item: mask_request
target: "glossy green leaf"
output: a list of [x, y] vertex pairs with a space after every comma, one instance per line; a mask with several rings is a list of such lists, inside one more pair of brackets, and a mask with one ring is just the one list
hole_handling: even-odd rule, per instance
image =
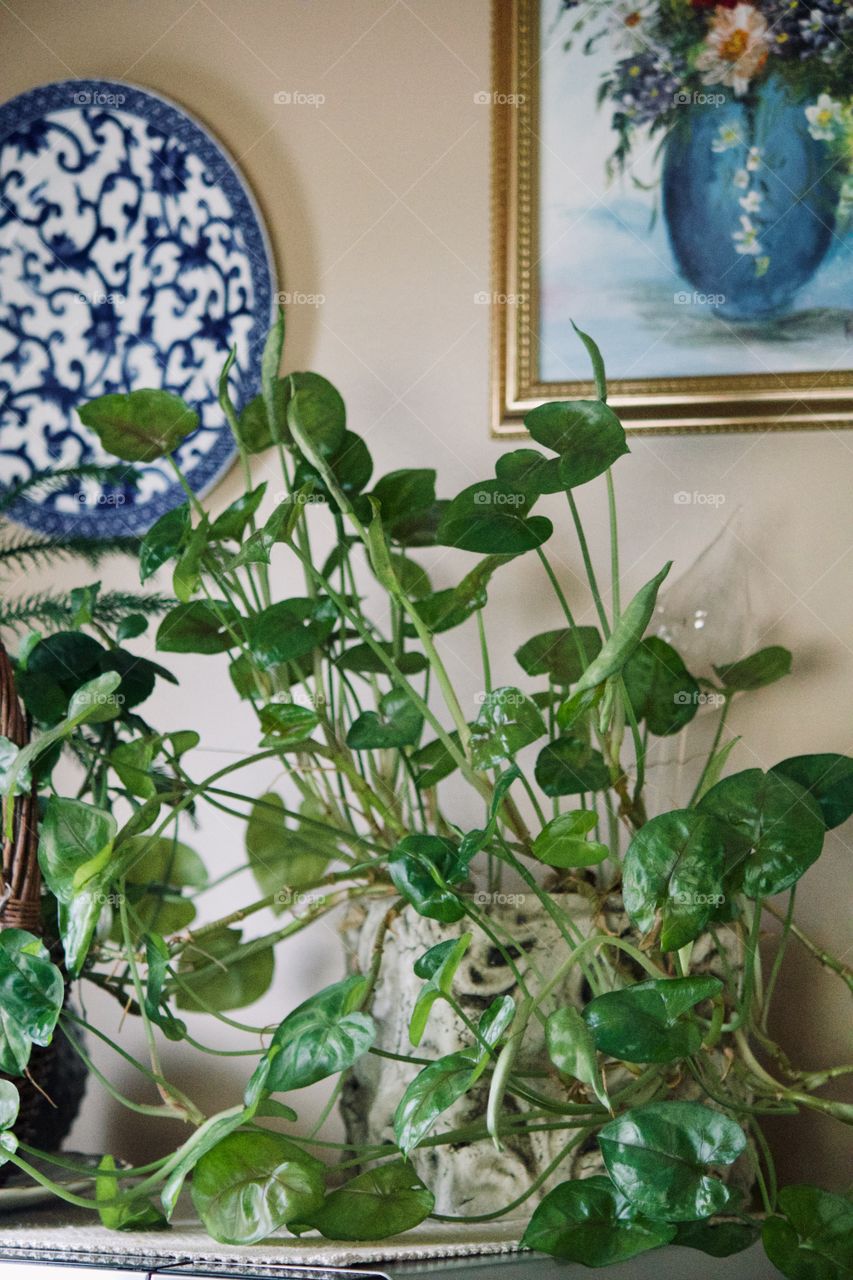
[[415, 965], [415, 974], [426, 979], [425, 985], [418, 994], [409, 1023], [409, 1038], [412, 1046], [418, 1046], [422, 1040], [432, 1007], [439, 998], [450, 993], [455, 974], [473, 938], [472, 933], [466, 933], [457, 939], [449, 939], [430, 949]]
[[190, 533], [173, 571], [172, 584], [174, 594], [181, 603], [188, 603], [201, 587], [203, 558], [208, 546], [210, 531], [209, 521], [206, 514]]
[[371, 494], [380, 504], [383, 525], [391, 538], [396, 539], [398, 527], [406, 530], [413, 516], [429, 510], [436, 501], [435, 488], [436, 472], [432, 469], [402, 469], [387, 474], [378, 480]]
[[560, 458], [547, 458], [537, 450], [524, 448], [502, 455], [497, 461], [495, 469], [497, 477], [502, 483], [535, 495], [549, 494], [561, 491], [563, 486], [560, 474]]
[[755, 1242], [760, 1234], [760, 1225], [742, 1222], [727, 1221], [716, 1223], [701, 1221], [679, 1223], [672, 1243], [682, 1247], [691, 1248], [718, 1258], [731, 1256], [747, 1249]]
[[294, 747], [305, 742], [319, 723], [319, 717], [314, 708], [293, 702], [276, 701], [257, 708], [260, 725], [264, 735], [261, 745], [266, 746]]
[[0, 1070], [11, 1075], [22, 1075], [27, 1067], [33, 1043], [43, 1046], [50, 1044], [64, 1001], [64, 983], [61, 973], [51, 961], [47, 950], [37, 937], [24, 930], [9, 928], [0, 932]]
[[514, 686], [503, 686], [484, 695], [479, 714], [472, 728], [470, 748], [472, 766], [479, 771], [492, 768], [524, 747], [546, 734], [547, 730], [540, 711], [530, 699]]
[[775, 773], [764, 774], [760, 769], [751, 769], [725, 778], [707, 793], [700, 802], [700, 811], [714, 816], [733, 828], [739, 845], [729, 859], [728, 879], [733, 888], [742, 890], [748, 897], [758, 899], [773, 895], [791, 887], [818, 858], [823, 846], [825, 827], [817, 801], [793, 780]]
[[67, 968], [73, 977], [79, 973], [87, 954], [109, 884], [108, 872], [117, 826], [112, 815], [82, 801], [52, 796], [47, 801], [41, 827], [38, 853], [39, 863], [45, 883], [61, 905], [59, 917]]
[[190, 507], [187, 501], [162, 515], [149, 529], [142, 540], [139, 552], [139, 564], [140, 580], [144, 583], [164, 564], [178, 556], [185, 543], [190, 531]]
[[334, 629], [336, 614], [329, 600], [294, 597], [274, 603], [248, 621], [249, 645], [255, 660], [263, 667], [296, 660], [322, 645]]
[[566, 868], [598, 864], [610, 855], [606, 845], [585, 839], [586, 834], [596, 825], [597, 815], [591, 810], [580, 810], [561, 814], [549, 821], [535, 839], [533, 845], [533, 854], [541, 862], [553, 867]]
[[465, 915], [464, 906], [451, 886], [464, 878], [467, 869], [460, 862], [457, 846], [448, 838], [422, 834], [411, 834], [400, 841], [389, 858], [388, 868], [395, 887], [420, 915], [451, 924]]
[[156, 741], [141, 738], [121, 743], [110, 754], [109, 761], [127, 791], [142, 799], [152, 799], [156, 793], [156, 787], [150, 772], [156, 749]]
[[210, 525], [209, 535], [211, 540], [240, 540], [262, 501], [268, 485], [264, 482], [255, 488], [246, 492], [229, 505]]
[[408, 1162], [399, 1159], [359, 1174], [329, 1195], [320, 1209], [304, 1221], [328, 1239], [348, 1241], [371, 1241], [388, 1238], [415, 1227], [431, 1213], [434, 1207], [434, 1196], [424, 1185]]
[[111, 1230], [125, 1231], [158, 1229], [167, 1226], [166, 1219], [158, 1209], [148, 1202], [139, 1200], [121, 1203], [112, 1203], [120, 1192], [120, 1183], [116, 1175], [116, 1161], [111, 1155], [104, 1155], [98, 1166], [98, 1173], [95, 1179], [95, 1198], [97, 1202], [98, 1214], [102, 1225]]
[[539, 754], [535, 767], [536, 782], [547, 796], [564, 796], [605, 789], [610, 785], [610, 774], [601, 753], [584, 741], [570, 737], [561, 737], [546, 745]]
[[711, 1173], [711, 1166], [732, 1164], [746, 1148], [746, 1135], [734, 1120], [698, 1102], [666, 1101], [637, 1107], [617, 1117], [599, 1132], [599, 1143], [608, 1173], [617, 1187], [641, 1213], [665, 1222], [694, 1221], [721, 1212], [730, 1202], [731, 1194], [726, 1186]]
[[[487, 588], [491, 578], [497, 568], [513, 559], [513, 555], [491, 555], [485, 557], [468, 573], [456, 587], [448, 588], [433, 593], [417, 602], [418, 614], [431, 632], [436, 634], [459, 626], [480, 609], [484, 608], [488, 599]], [[413, 632], [412, 624], [407, 624], [407, 634]]]
[[769, 1259], [790, 1280], [847, 1280], [853, 1273], [853, 1203], [848, 1199], [808, 1185], [795, 1185], [783, 1188], [779, 1193], [778, 1212], [765, 1220], [762, 1233], [764, 1248]]
[[781, 646], [770, 646], [734, 663], [718, 666], [714, 668], [724, 687], [730, 693], [758, 690], [773, 683], [789, 673], [791, 668], [792, 654]]
[[623, 888], [625, 908], [638, 929], [647, 933], [654, 926], [657, 911], [661, 912], [661, 945], [664, 950], [677, 950], [697, 937], [724, 899], [723, 879], [728, 845], [726, 828], [712, 815], [695, 810], [675, 810], [651, 819], [634, 836], [625, 855], [623, 870]]
[[217, 654], [236, 646], [237, 642], [232, 635], [232, 631], [239, 633], [239, 616], [233, 606], [227, 601], [216, 601], [214, 606], [204, 601], [194, 601], [189, 603], [179, 604], [164, 616], [158, 628], [155, 647], [161, 651], [184, 653]]
[[275, 1052], [266, 1085], [268, 1092], [287, 1092], [307, 1086], [350, 1067], [372, 1046], [376, 1035], [376, 1026], [370, 1015], [360, 1011], [359, 1007], [368, 992], [366, 979], [355, 975], [324, 989], [303, 1003], [282, 1021], [275, 1033], [268, 1052]]
[[853, 758], [835, 753], [821, 753], [788, 758], [773, 767], [769, 773], [790, 779], [810, 793], [820, 808], [826, 828], [831, 829], [842, 824], [853, 814]]
[[[327, 465], [339, 489], [352, 501], [369, 483], [373, 469], [373, 461], [365, 441], [356, 433], [346, 430], [338, 448], [325, 459]], [[313, 478], [318, 492], [324, 495], [333, 510], [339, 510], [338, 503], [326, 487], [321, 475], [311, 463], [303, 459], [296, 468], [294, 483], [298, 486]]]
[[592, 1033], [578, 1010], [571, 1005], [554, 1010], [549, 1016], [546, 1023], [546, 1043], [549, 1057], [557, 1070], [578, 1080], [589, 1087], [600, 1102], [609, 1109], [610, 1105], [597, 1061], [595, 1042]]
[[[437, 739], [412, 753], [410, 760], [416, 772], [416, 784], [419, 790], [433, 787], [450, 775], [460, 766], [442, 739]], [[461, 752], [461, 747], [458, 733], [454, 731], [447, 736]]]
[[697, 1052], [702, 1042], [702, 1028], [690, 1012], [695, 1005], [720, 993], [723, 985], [717, 978], [706, 976], [643, 981], [622, 989], [603, 993], [589, 1002], [583, 1010], [583, 1019], [591, 1032], [598, 1050], [616, 1060], [645, 1063], [674, 1061]]
[[[573, 691], [572, 698], [593, 689], [610, 677], [622, 671], [626, 663], [641, 642], [654, 610], [660, 586], [670, 570], [672, 562], [667, 562], [663, 569], [641, 588], [626, 607], [598, 655], [584, 671]], [[561, 717], [560, 721], [561, 727], [566, 727]]]
[[[365, 643], [352, 645], [334, 658], [337, 667], [342, 670], [354, 671], [360, 674], [388, 674], [388, 666], [379, 656], [373, 647]], [[428, 662], [422, 652], [410, 651], [395, 655], [392, 644], [381, 641], [380, 647], [394, 662], [398, 670], [405, 675], [415, 674], [426, 669]]]
[[483, 481], [468, 487], [452, 500], [439, 525], [437, 539], [440, 544], [486, 554], [519, 554], [542, 545], [552, 534], [553, 526], [547, 518], [539, 516], [530, 517], [531, 495], [496, 479]]
[[324, 1191], [324, 1166], [280, 1134], [264, 1131], [230, 1133], [199, 1159], [193, 1171], [192, 1186], [193, 1204], [207, 1231], [215, 1240], [230, 1244], [254, 1244], [268, 1237], [289, 1222], [303, 1222], [321, 1208]]
[[236, 1107], [229, 1111], [212, 1116], [201, 1124], [180, 1149], [180, 1157], [164, 1183], [160, 1198], [167, 1218], [171, 1218], [174, 1212], [186, 1179], [205, 1153], [213, 1149], [225, 1137], [234, 1132], [251, 1119], [255, 1109], [249, 1106], [246, 1111]]
[[522, 1239], [522, 1246], [589, 1267], [610, 1266], [673, 1241], [676, 1229], [670, 1224], [644, 1217], [604, 1175], [594, 1175], [584, 1179], [563, 1182], [549, 1192], [535, 1210]]
[[650, 732], [658, 736], [665, 736], [678, 732], [693, 719], [698, 709], [700, 690], [698, 683], [690, 674], [676, 650], [658, 637], [646, 637], [640, 644], [628, 660], [623, 670], [626, 692], [638, 721], [645, 720]]
[[198, 946], [191, 945], [183, 950], [179, 966], [180, 984], [176, 984], [176, 1005], [183, 1010], [203, 1012], [212, 1010], [218, 1012], [248, 1007], [264, 995], [271, 985], [274, 971], [274, 956], [272, 946], [250, 951], [251, 943], [242, 944], [240, 929], [222, 929], [202, 940]]
[[284, 803], [278, 794], [271, 792], [262, 795], [252, 807], [246, 829], [246, 846], [249, 862], [259, 888], [264, 895], [277, 894], [274, 910], [280, 911], [292, 904], [293, 894], [319, 881], [337, 851], [330, 835], [309, 825], [292, 827], [287, 824], [284, 812]]
[[370, 711], [364, 712], [353, 722], [346, 736], [347, 746], [356, 751], [386, 748], [401, 748], [415, 743], [419, 737], [423, 726], [423, 717], [406, 692], [399, 689], [393, 689], [379, 699], [378, 712]]
[[[544, 632], [530, 638], [515, 653], [516, 659], [529, 676], [547, 675], [552, 682], [561, 687], [567, 687], [579, 680], [584, 669], [600, 652], [602, 643], [600, 634], [596, 627], [586, 626], [574, 629], [564, 628]], [[580, 647], [586, 655], [581, 660]]]
[[6, 1132], [16, 1123], [20, 1106], [20, 1095], [18, 1089], [11, 1081], [0, 1079], [0, 1132]]
[[[477, 1025], [478, 1042], [485, 1042], [491, 1049], [495, 1049], [512, 1024], [516, 1011], [516, 1005], [514, 999], [508, 994], [496, 997], [482, 1014]], [[481, 1063], [484, 1068], [488, 1063], [488, 1055], [482, 1055]]]
[[321, 455], [328, 458], [336, 454], [344, 442], [346, 431], [346, 412], [344, 402], [340, 394], [329, 381], [320, 375], [308, 371], [289, 374], [285, 381], [287, 422], [291, 429], [302, 434]]
[[128, 462], [152, 462], [171, 453], [188, 436], [198, 428], [198, 415], [179, 397], [161, 389], [141, 389], [122, 394], [107, 394], [90, 401], [77, 409], [81, 422], [95, 432], [105, 451]]
[[584, 484], [602, 474], [621, 456], [629, 451], [624, 430], [615, 413], [601, 401], [578, 400], [565, 402], [550, 402], [538, 406], [525, 416], [525, 425], [534, 441], [560, 454], [560, 474], [562, 486], [568, 489]]
[[597, 344], [591, 336], [580, 329], [572, 319], [572, 328], [584, 346], [590, 359], [592, 365], [597, 398], [603, 402], [607, 401], [607, 392], [605, 366], [602, 354]]
[[475, 1050], [467, 1049], [456, 1052], [438, 1060], [421, 1070], [406, 1089], [395, 1112], [394, 1129], [397, 1145], [407, 1157], [430, 1132], [440, 1115], [456, 1102], [476, 1082], [479, 1057]]
[[22, 769], [18, 763], [21, 748], [6, 737], [0, 737], [0, 794], [8, 795], [12, 789], [15, 795], [25, 795], [29, 793], [32, 787], [32, 780], [29, 768], [25, 764]]

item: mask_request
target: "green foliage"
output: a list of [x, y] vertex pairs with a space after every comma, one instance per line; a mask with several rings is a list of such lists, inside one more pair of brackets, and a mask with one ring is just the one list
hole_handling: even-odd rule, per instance
[[[747, 1151], [758, 1180], [766, 1252], [792, 1280], [846, 1275], [850, 1204], [814, 1188], [777, 1189], [772, 1159], [758, 1127], [765, 1113], [811, 1109], [848, 1121], [853, 1112], [824, 1087], [848, 1068], [804, 1070], [777, 1049], [767, 1033], [770, 998], [789, 948], [802, 947], [850, 986], [849, 967], [814, 942], [767, 898], [792, 888], [820, 854], [825, 833], [853, 813], [853, 759], [829, 752], [726, 775], [738, 739], [725, 732], [731, 702], [785, 676], [792, 656], [775, 645], [696, 678], [672, 646], [649, 632], [668, 563], [621, 608], [617, 516], [610, 468], [628, 451], [624, 429], [607, 401], [603, 356], [584, 333], [598, 399], [537, 406], [527, 415], [532, 444], [497, 457], [495, 475], [444, 499], [428, 466], [379, 474], [333, 385], [316, 373], [282, 373], [284, 318], [279, 314], [263, 347], [259, 395], [238, 412], [229, 392], [237, 354], [231, 351], [219, 379], [219, 405], [239, 447], [246, 485], [223, 510], [189, 497], [132, 545], [143, 584], [168, 571], [175, 597], [102, 590], [98, 581], [5, 601], [1, 623], [22, 630], [14, 673], [33, 732], [27, 746], [0, 738], [5, 837], [11, 842], [32, 787], [39, 805], [45, 941], [15, 929], [0, 932], [0, 1071], [19, 1075], [56, 1029], [67, 977], [82, 977], [142, 1025], [138, 1063], [110, 1021], [90, 1028], [142, 1076], [138, 1088], [105, 1086], [138, 1111], [177, 1120], [178, 1145], [129, 1178], [106, 1155], [86, 1197], [110, 1230], [155, 1228], [171, 1217], [189, 1179], [196, 1212], [215, 1240], [247, 1246], [284, 1227], [351, 1241], [379, 1240], [423, 1222], [435, 1204], [407, 1158], [422, 1143], [448, 1161], [458, 1144], [510, 1146], [550, 1131], [564, 1154], [600, 1146], [607, 1173], [556, 1185], [532, 1214], [523, 1243], [566, 1260], [604, 1268], [671, 1241], [722, 1258], [751, 1245], [759, 1226], [719, 1173]], [[281, 1100], [326, 1079], [358, 1096], [344, 1074], [391, 1055], [407, 1073], [384, 1144], [346, 1148], [344, 1181], [329, 1192], [302, 1119]], [[372, 932], [349, 974], [261, 1028], [231, 1015], [270, 991], [278, 958], [288, 1002], [289, 939], [311, 926], [357, 928], [364, 918]], [[172, 453], [196, 423], [194, 410], [167, 392], [142, 390], [84, 405], [81, 415], [118, 456], [142, 461]], [[214, 739], [149, 724], [147, 698], [175, 680], [138, 640], [155, 616], [157, 650], [191, 657], [202, 692], [221, 711]], [[689, 733], [679, 757], [694, 764], [693, 717], [704, 700], [719, 710], [690, 800], [667, 812], [650, 738]], [[427, 941], [413, 953], [418, 987], [393, 1021], [409, 1028], [409, 1043], [390, 1043], [379, 1020], [394, 938], [420, 914]], [[250, 1064], [235, 1105], [206, 1117], [194, 1099], [210, 1053]], [[27, 534], [0, 548], [0, 575], [71, 555], [97, 562], [101, 547], [70, 541], [54, 549]], [[587, 483], [608, 494], [609, 564], [594, 564], [572, 490]], [[0, 1079], [0, 1159], [27, 1168], [14, 1137], [18, 1092]], [[212, 818], [233, 851], [212, 881], [203, 862]], [[494, 606], [497, 594], [529, 613], [529, 639], [512, 636]], [[437, 1055], [429, 1048], [441, 1001], [461, 1033]], [[547, 494], [549, 518], [568, 504], [573, 531], [545, 552], [554, 527], [534, 506]], [[763, 911], [781, 920], [778, 955], [762, 972]], [[73, 482], [38, 476], [0, 497], [0, 511], [35, 487]], [[481, 652], [473, 665], [449, 632], [464, 627]], [[534, 550], [512, 581], [494, 578], [503, 564]], [[177, 1047], [186, 1066], [181, 1087], [168, 1078]], [[263, 477], [251, 477], [251, 455], [268, 450]], [[547, 949], [534, 932], [541, 913], [550, 920]], [[233, 706], [220, 707], [219, 679], [233, 687]], [[453, 548], [475, 557], [460, 579]], [[727, 930], [725, 955], [710, 948], [718, 926]], [[519, 686], [505, 670], [514, 648]]]
[[611, 1058], [628, 1062], [669, 1062], [692, 1055], [699, 1049], [702, 1039], [702, 1028], [690, 1012], [696, 1004], [720, 994], [723, 985], [718, 979], [707, 976], [644, 981], [622, 989], [604, 993], [590, 1001], [583, 1010], [583, 1018], [593, 1037], [596, 1048]]
[[789, 1280], [842, 1280], [853, 1272], [853, 1204], [847, 1199], [804, 1184], [783, 1188], [779, 1196], [780, 1213], [772, 1215], [765, 1220], [762, 1230], [763, 1243], [768, 1257]]
[[644, 1216], [605, 1176], [595, 1175], [586, 1179], [564, 1182], [549, 1193], [535, 1211], [522, 1239], [523, 1246], [551, 1254], [558, 1258], [592, 1267], [609, 1266], [670, 1242], [674, 1239], [677, 1230], [671, 1224]]
[[285, 1018], [276, 1031], [266, 1056], [270, 1064], [264, 1087], [268, 1093], [287, 1092], [305, 1087], [349, 1067], [370, 1048], [377, 1032], [372, 1018], [359, 1010], [367, 992], [366, 980], [356, 975], [326, 988], [305, 1002]]
[[421, 1181], [407, 1161], [399, 1160], [366, 1171], [351, 1179], [338, 1189], [329, 1194], [320, 1209], [305, 1219], [305, 1224], [317, 1229], [325, 1238], [350, 1241], [373, 1241], [396, 1235], [414, 1227], [428, 1217], [434, 1206], [434, 1197]]
[[160, 389], [141, 389], [122, 394], [108, 394], [90, 401], [78, 409], [81, 422], [96, 433], [104, 449], [115, 456], [130, 462], [148, 463], [173, 452], [180, 442], [197, 429], [199, 417], [180, 397]]
[[324, 1166], [282, 1135], [269, 1132], [253, 1131], [230, 1133], [200, 1158], [193, 1171], [192, 1188], [193, 1204], [206, 1229], [215, 1240], [229, 1244], [251, 1244], [259, 1242], [290, 1222], [302, 1222], [321, 1206], [324, 1189]]
[[45, 1046], [50, 1043], [63, 1004], [64, 986], [62, 975], [50, 959], [49, 953], [37, 937], [21, 929], [7, 929], [0, 933], [0, 1070], [20, 1077], [26, 1070], [33, 1044]]
[[631, 1110], [611, 1121], [599, 1132], [599, 1145], [609, 1174], [614, 1184], [639, 1211], [664, 1222], [695, 1221], [723, 1211], [731, 1203], [732, 1195], [727, 1186], [712, 1174], [711, 1167], [732, 1164], [746, 1148], [746, 1135], [734, 1120], [698, 1103], [670, 1101], [648, 1104]]

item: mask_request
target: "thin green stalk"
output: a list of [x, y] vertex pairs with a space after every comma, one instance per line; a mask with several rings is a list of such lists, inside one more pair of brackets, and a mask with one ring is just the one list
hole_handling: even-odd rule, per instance
[[571, 488], [566, 493], [577, 536], [588, 582], [605, 639], [609, 638], [610, 632], [610, 626], [599, 589], [587, 542], [579, 512]]

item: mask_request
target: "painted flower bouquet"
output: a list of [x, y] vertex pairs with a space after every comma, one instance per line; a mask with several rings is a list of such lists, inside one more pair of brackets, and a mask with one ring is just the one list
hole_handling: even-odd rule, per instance
[[[713, 188], [725, 187], [732, 199], [725, 212], [727, 249], [744, 258], [756, 279], [766, 276], [774, 253], [793, 240], [806, 243], [801, 283], [810, 278], [849, 219], [853, 200], [853, 6], [845, 0], [766, 0], [755, 4], [737, 0], [666, 0], [662, 3], [609, 0], [588, 4], [565, 0], [564, 11], [574, 18], [566, 49], [583, 40], [583, 53], [592, 54], [610, 43], [617, 61], [602, 77], [597, 98], [613, 107], [612, 126], [618, 140], [607, 166], [609, 175], [624, 173], [642, 135], [662, 133], [665, 157], [672, 136], [697, 134], [689, 163], [681, 165], [676, 183], [696, 173], [696, 146], [724, 158], [714, 163]], [[689, 263], [690, 253], [680, 250], [676, 234], [673, 245], [682, 274], [708, 291], [708, 275]], [[745, 307], [747, 312], [778, 310], [790, 293], [770, 298], [765, 288]], [[793, 224], [792, 206], [805, 203], [808, 224], [786, 227], [777, 247], [770, 232], [786, 217]], [[703, 239], [712, 228], [698, 225], [694, 209], [691, 233]], [[665, 191], [664, 212], [673, 231]], [[717, 263], [717, 275], [729, 274]]]

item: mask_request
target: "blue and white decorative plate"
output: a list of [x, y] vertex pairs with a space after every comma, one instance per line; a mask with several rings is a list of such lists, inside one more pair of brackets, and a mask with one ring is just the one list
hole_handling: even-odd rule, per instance
[[[16, 485], [38, 470], [112, 461], [77, 417], [76, 406], [101, 394], [160, 386], [184, 397], [200, 414], [200, 427], [176, 452], [195, 492], [207, 490], [228, 467], [235, 449], [216, 399], [217, 380], [230, 346], [236, 343], [239, 374], [231, 383], [238, 408], [258, 391], [261, 350], [272, 312], [274, 284], [270, 251], [259, 213], [233, 162], [208, 133], [177, 106], [148, 91], [113, 81], [69, 80], [28, 91], [0, 107], [0, 486]], [[10, 512], [12, 518], [46, 535], [100, 538], [138, 534], [184, 497], [167, 462], [138, 467], [139, 485], [102, 485], [91, 479], [21, 497]]]

